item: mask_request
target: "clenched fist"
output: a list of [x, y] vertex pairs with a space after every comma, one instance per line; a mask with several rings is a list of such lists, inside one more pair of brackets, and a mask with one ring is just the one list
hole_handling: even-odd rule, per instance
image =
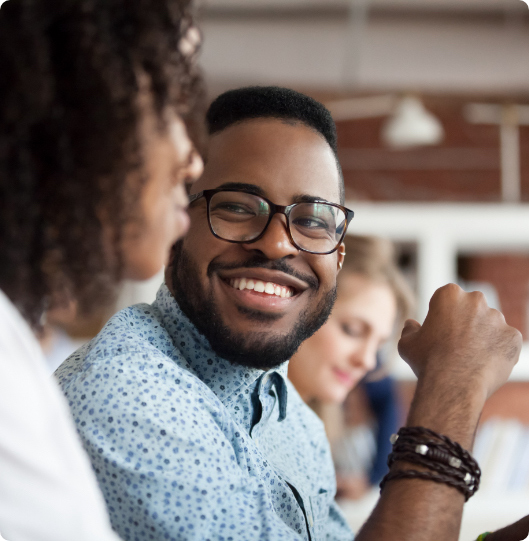
[[413, 370], [420, 381], [428, 381], [431, 386], [451, 390], [451, 395], [455, 390], [461, 393], [480, 392], [485, 400], [506, 382], [519, 357], [522, 344], [522, 338], [520, 332], [506, 324], [504, 317], [499, 311], [489, 308], [482, 293], [478, 292], [466, 293], [456, 284], [449, 284], [436, 291], [430, 302], [428, 314], [422, 326], [414, 320], [408, 320], [405, 324], [399, 344], [399, 352]]

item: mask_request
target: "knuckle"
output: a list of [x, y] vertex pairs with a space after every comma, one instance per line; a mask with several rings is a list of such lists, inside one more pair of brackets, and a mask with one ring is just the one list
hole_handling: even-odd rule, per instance
[[521, 351], [523, 344], [523, 337], [521, 333], [518, 329], [508, 326], [507, 326], [504, 337], [503, 344], [504, 348], [506, 349], [507, 357], [513, 359], [517, 360]]
[[521, 332], [517, 329], [513, 327], [509, 327], [511, 331], [512, 339], [512, 340], [520, 345], [520, 348], [523, 343], [523, 336]]
[[467, 293], [469, 299], [471, 299], [474, 303], [479, 304], [483, 304], [483, 303], [487, 304], [486, 301], [485, 295], [480, 291], [474, 291]]
[[435, 306], [433, 305], [441, 306], [449, 302], [454, 302], [455, 298], [460, 294], [462, 290], [457, 284], [449, 283], [437, 289], [432, 296], [430, 302], [430, 306]]
[[492, 318], [499, 321], [501, 323], [505, 323], [505, 318], [502, 312], [494, 308], [489, 308], [489, 313], [491, 317]]
[[449, 291], [457, 292], [461, 292], [462, 290], [460, 286], [454, 283], [449, 283], [444, 286], [444, 288], [445, 288]]
[[462, 291], [460, 287], [456, 284], [452, 283], [449, 283], [437, 289], [436, 293], [443, 294], [456, 294], [461, 292]]

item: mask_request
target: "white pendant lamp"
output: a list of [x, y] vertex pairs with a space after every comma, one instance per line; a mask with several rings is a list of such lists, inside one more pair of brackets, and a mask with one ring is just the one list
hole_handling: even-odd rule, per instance
[[413, 96], [405, 96], [399, 102], [393, 114], [384, 124], [382, 130], [382, 138], [385, 144], [394, 148], [405, 148], [417, 146], [434, 145], [438, 144], [443, 140], [444, 132], [442, 125], [438, 119], [432, 114], [426, 110], [421, 100]]

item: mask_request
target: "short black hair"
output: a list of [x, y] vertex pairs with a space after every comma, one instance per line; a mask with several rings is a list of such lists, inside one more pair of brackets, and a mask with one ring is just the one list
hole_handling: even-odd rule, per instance
[[291, 89], [274, 86], [250, 86], [227, 91], [216, 98], [209, 107], [206, 117], [208, 133], [212, 135], [222, 131], [232, 125], [249, 119], [266, 118], [274, 118], [303, 123], [324, 137], [334, 154], [339, 174], [340, 182], [339, 190], [340, 202], [344, 204], [344, 193], [343, 176], [338, 157], [336, 125], [330, 113], [323, 104], [306, 95]]

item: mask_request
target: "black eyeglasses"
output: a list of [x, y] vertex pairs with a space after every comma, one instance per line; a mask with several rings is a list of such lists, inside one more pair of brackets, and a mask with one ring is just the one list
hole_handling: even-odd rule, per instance
[[335, 251], [344, 238], [347, 228], [355, 213], [340, 205], [323, 201], [301, 202], [286, 206], [277, 205], [265, 198], [245, 191], [213, 189], [199, 192], [189, 197], [190, 204], [204, 197], [207, 203], [207, 214], [210, 230], [215, 237], [232, 243], [250, 243], [259, 240], [264, 234], [273, 216], [278, 213], [286, 216], [289, 238], [293, 245], [300, 250], [311, 253], [325, 255]]

